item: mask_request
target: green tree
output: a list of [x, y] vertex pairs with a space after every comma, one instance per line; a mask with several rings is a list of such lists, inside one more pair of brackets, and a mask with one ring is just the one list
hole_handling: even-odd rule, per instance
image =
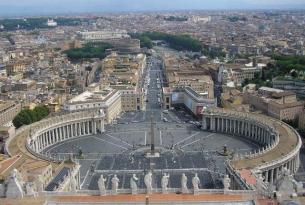
[[32, 123], [36, 122], [44, 118], [49, 115], [49, 110], [47, 106], [37, 106], [32, 110], [28, 109], [24, 109], [19, 112], [15, 117], [13, 120], [13, 123], [16, 128], [18, 128], [24, 125], [28, 125]]
[[150, 46], [150, 41], [153, 40], [162, 40], [168, 43], [171, 48], [181, 51], [184, 50], [190, 51], [199, 52], [202, 50], [202, 45], [200, 41], [196, 39], [195, 39], [188, 35], [175, 35], [159, 32], [146, 32], [142, 33], [132, 33], [129, 35], [133, 38], [136, 38], [140, 40], [143, 46], [147, 44]]
[[103, 42], [99, 42], [97, 43], [88, 43], [83, 46], [85, 47], [79, 48], [75, 48], [64, 51], [65, 55], [66, 53], [68, 57], [69, 58], [73, 60], [87, 59], [92, 58], [98, 58], [102, 59], [106, 57], [106, 53], [105, 51], [110, 48], [112, 48], [112, 45]]

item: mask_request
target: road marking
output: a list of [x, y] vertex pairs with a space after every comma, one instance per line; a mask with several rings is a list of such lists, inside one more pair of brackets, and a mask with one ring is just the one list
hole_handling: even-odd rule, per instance
[[179, 123], [181, 123], [181, 120], [175, 115], [170, 112], [168, 113], [170, 117], [174, 120]]
[[147, 132], [145, 130], [145, 140], [144, 144], [147, 145]]
[[123, 140], [113, 136], [109, 134], [105, 134], [105, 135], [117, 140], [131, 147], [134, 147], [132, 145]]
[[114, 132], [110, 131], [107, 133], [117, 134], [126, 133], [129, 132], [127, 133], [134, 132], [143, 132], [146, 130], [136, 130], [132, 129], [128, 130], [127, 129], [124, 131], [117, 132], [113, 131]]
[[162, 145], [162, 131], [160, 129], [159, 133], [160, 131], [160, 145]]
[[114, 143], [110, 142], [106, 140], [104, 140], [100, 138], [94, 136], [93, 138], [96, 138], [94, 139], [99, 140], [113, 145], [124, 149], [127, 150], [128, 150], [128, 149], [124, 147]]
[[87, 171], [85, 176], [80, 186], [80, 189], [82, 189], [83, 185], [85, 182], [90, 170], [90, 167]]
[[58, 144], [50, 147], [49, 149], [46, 149], [46, 152], [49, 152], [54, 149], [62, 145], [78, 140], [86, 138], [89, 138], [93, 136], [77, 136], [79, 137], [74, 138], [76, 137], [72, 138], [66, 139]]
[[201, 132], [197, 132], [192, 135], [174, 144], [175, 145], [177, 145], [187, 140], [200, 133]]
[[215, 133], [208, 135], [199, 139], [189, 143], [185, 145], [181, 146], [181, 148], [183, 148], [190, 145], [195, 143], [201, 140], [201, 139], [205, 139], [211, 136], [215, 135]]

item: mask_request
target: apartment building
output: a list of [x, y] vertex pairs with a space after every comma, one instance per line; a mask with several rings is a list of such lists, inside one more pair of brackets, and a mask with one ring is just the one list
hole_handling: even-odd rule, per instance
[[204, 96], [209, 99], [214, 99], [214, 83], [210, 75], [207, 75], [206, 71], [201, 70], [192, 63], [184, 59], [177, 56], [170, 55], [164, 57], [164, 65], [166, 76], [166, 81], [168, 82], [168, 86], [171, 88], [185, 87], [189, 87], [196, 92], [202, 96]]
[[144, 110], [145, 108], [145, 103], [144, 92], [140, 89], [134, 86], [130, 85], [114, 85], [110, 87], [120, 91], [121, 95], [121, 97], [122, 111], [126, 112], [131, 111], [137, 111]]
[[146, 55], [144, 54], [132, 55], [119, 55], [116, 53], [112, 53], [112, 54], [105, 58], [102, 62], [102, 72], [103, 70], [102, 77], [103, 83], [104, 83], [108, 82], [110, 85], [114, 85], [127, 84], [137, 85], [138, 82], [140, 77], [141, 76], [146, 65]]
[[13, 75], [20, 74], [24, 73], [27, 67], [30, 63], [30, 60], [19, 60], [11, 59], [8, 63], [7, 61], [5, 68], [6, 68], [6, 72], [7, 76], [11, 76]]

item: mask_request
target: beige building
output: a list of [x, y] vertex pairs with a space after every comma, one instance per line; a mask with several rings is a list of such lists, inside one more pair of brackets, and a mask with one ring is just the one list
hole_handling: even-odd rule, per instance
[[142, 54], [134, 55], [117, 55], [116, 53], [112, 53], [112, 54], [105, 58], [102, 62], [102, 67], [103, 83], [105, 84], [109, 83], [111, 85], [129, 84], [133, 85], [137, 85], [138, 81], [141, 76], [146, 65], [146, 55]]
[[201, 72], [189, 71], [191, 72], [180, 72], [168, 73], [169, 86], [172, 88], [184, 86], [186, 86], [190, 87], [195, 91], [201, 95], [203, 95], [210, 99], [214, 98], [214, 83], [211, 77]]
[[122, 85], [119, 85], [115, 86], [110, 86], [113, 88], [120, 91], [121, 95], [121, 97], [122, 111], [126, 112], [131, 111], [138, 111], [143, 110], [145, 109], [145, 105], [144, 92], [140, 89], [139, 89], [134, 86]]
[[198, 67], [194, 64], [184, 59], [174, 55], [165, 55], [164, 60], [164, 66], [166, 75], [166, 79], [168, 83], [170, 88], [175, 89], [173, 88], [189, 87], [196, 92], [202, 96], [204, 96], [209, 99], [214, 99], [214, 83], [210, 75], [207, 75], [207, 72]]
[[121, 108], [123, 112], [133, 111], [144, 110], [145, 108], [144, 92], [138, 87], [138, 83], [146, 65], [146, 55], [142, 54], [134, 55], [117, 55], [116, 53], [112, 53], [102, 61], [102, 67], [103, 75], [102, 79], [103, 85], [108, 85], [112, 88], [119, 91], [121, 95]]
[[299, 116], [304, 110], [304, 101], [298, 101], [295, 93], [272, 88], [262, 87], [257, 91], [246, 91], [243, 96], [244, 103], [251, 104], [255, 108], [275, 118], [282, 120], [297, 120]]
[[19, 74], [25, 72], [26, 67], [30, 64], [29, 60], [10, 60], [6, 65], [6, 70], [7, 76], [11, 76], [17, 74]]
[[243, 104], [243, 98], [242, 93], [238, 90], [234, 89], [227, 92], [223, 92], [221, 95], [220, 99], [221, 101], [221, 105], [223, 108], [238, 111], [245, 112], [249, 112], [250, 110], [250, 106], [247, 104]]
[[15, 116], [19, 113], [21, 109], [21, 105], [12, 101], [8, 101], [6, 102], [0, 102], [0, 121], [1, 125], [4, 125], [13, 120]]

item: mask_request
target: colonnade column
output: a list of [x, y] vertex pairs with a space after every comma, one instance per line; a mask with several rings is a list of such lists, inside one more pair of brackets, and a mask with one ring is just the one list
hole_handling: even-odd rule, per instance
[[265, 174], [265, 182], [269, 182], [269, 178], [268, 180], [269, 176], [269, 171], [266, 171]]
[[[96, 123], [97, 122], [93, 120], [92, 123], [92, 132], [93, 134], [97, 134]], [[205, 119], [204, 117], [203, 119]]]
[[[202, 129], [205, 130], [207, 129], [207, 122], [206, 117], [203, 117], [202, 122]], [[94, 132], [96, 132], [96, 125], [92, 127], [95, 127]], [[93, 121], [93, 124], [95, 124], [95, 121]]]
[[78, 129], [78, 136], [82, 135], [81, 134], [81, 123], [77, 123]]
[[101, 125], [101, 132], [104, 132], [105, 131], [104, 126], [104, 120], [103, 119], [100, 120], [101, 122], [100, 121]]
[[273, 184], [274, 173], [274, 169], [271, 169], [271, 172], [270, 183]]

